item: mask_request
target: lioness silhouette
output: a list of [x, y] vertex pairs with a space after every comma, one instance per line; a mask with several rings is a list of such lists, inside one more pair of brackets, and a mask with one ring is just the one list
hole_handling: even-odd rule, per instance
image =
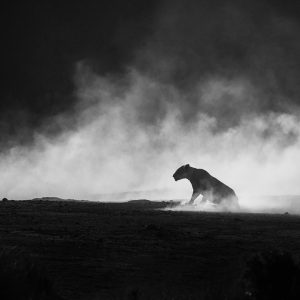
[[191, 182], [193, 189], [193, 193], [191, 198], [188, 204], [193, 204], [196, 198], [200, 195], [203, 197], [200, 203], [204, 203], [208, 201], [219, 205], [223, 205], [230, 209], [237, 209], [239, 206], [237, 197], [233, 189], [232, 189], [219, 180], [212, 176], [206, 171], [204, 169], [200, 169], [194, 168], [187, 164], [177, 169], [173, 176], [175, 181], [183, 179], [187, 179]]

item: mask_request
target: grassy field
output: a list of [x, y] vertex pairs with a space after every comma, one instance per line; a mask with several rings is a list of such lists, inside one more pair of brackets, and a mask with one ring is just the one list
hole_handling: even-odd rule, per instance
[[0, 203], [0, 236], [2, 249], [20, 249], [21, 253], [26, 253], [42, 268], [45, 275], [53, 283], [56, 293], [64, 299], [178, 299], [231, 299], [234, 292], [238, 289], [246, 267], [246, 262], [257, 253], [273, 250], [288, 251], [297, 261], [300, 257], [300, 216], [286, 215], [197, 212], [186, 212], [162, 210], [169, 203], [160, 202], [137, 201], [126, 203], [101, 203], [78, 201], [52, 201], [33, 200], [29, 201], [10, 201]]

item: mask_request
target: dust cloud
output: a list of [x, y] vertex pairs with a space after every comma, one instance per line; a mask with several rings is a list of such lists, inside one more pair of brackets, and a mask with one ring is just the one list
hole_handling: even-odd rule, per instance
[[[275, 14], [264, 16], [265, 24], [259, 30], [251, 15], [232, 3], [230, 7], [224, 4], [221, 10], [214, 11], [209, 7], [202, 11], [202, 18], [192, 14], [193, 7], [185, 6], [182, 14], [181, 5], [167, 6], [158, 18], [156, 30], [145, 45], [137, 50], [134, 60], [128, 64], [123, 74], [98, 74], [90, 63], [83, 60], [77, 63], [74, 79], [76, 86], [75, 126], [68, 128], [55, 138], [49, 138], [41, 133], [37, 133], [32, 147], [17, 146], [0, 155], [1, 182], [0, 194], [11, 199], [26, 199], [44, 196], [54, 196], [66, 198], [101, 200], [103, 195], [116, 194], [115, 201], [123, 200], [117, 194], [126, 192], [126, 197], [140, 197], [158, 200], [169, 199], [188, 199], [192, 191], [190, 184], [186, 181], [174, 182], [172, 174], [180, 166], [188, 163], [195, 168], [203, 168], [235, 190], [243, 206], [253, 209], [265, 206], [268, 210], [279, 205], [284, 208], [287, 203], [278, 196], [300, 194], [299, 180], [300, 176], [300, 112], [297, 98], [299, 85], [295, 82], [296, 69], [289, 69], [287, 65], [294, 58], [297, 48], [293, 29], [298, 28], [298, 23], [282, 18], [278, 21]], [[254, 195], [278, 195], [272, 201]], [[234, 34], [230, 34], [240, 21], [243, 28]], [[58, 122], [68, 116], [61, 115], [50, 122]], [[210, 22], [208, 16], [219, 18], [217, 23]], [[284, 37], [286, 42], [281, 47], [278, 42]], [[270, 41], [263, 39], [271, 33]], [[216, 45], [216, 35], [221, 43]], [[291, 199], [287, 207], [297, 208], [291, 205]], [[205, 10], [210, 12], [206, 17]], [[246, 48], [251, 44], [253, 48]]]
[[[239, 125], [223, 130], [217, 130], [218, 119], [200, 109], [187, 124], [182, 115], [179, 103], [185, 100], [185, 96], [173, 86], [157, 82], [133, 69], [129, 71], [125, 83], [120, 84], [118, 80], [102, 78], [92, 73], [87, 67], [80, 64], [78, 68], [78, 96], [81, 100], [78, 104], [80, 123], [75, 131], [66, 132], [52, 142], [41, 135], [36, 137], [35, 147], [29, 149], [15, 148], [1, 158], [1, 168], [6, 170], [1, 179], [1, 193], [11, 198], [29, 198], [41, 195], [53, 195], [63, 197], [87, 198], [96, 194], [151, 190], [171, 191], [176, 198], [189, 195], [191, 189], [187, 181], [173, 182], [172, 173], [182, 164], [189, 163], [193, 166], [203, 168], [236, 190], [237, 194], [266, 194], [279, 195], [300, 193], [297, 181], [300, 176], [300, 171], [297, 165], [300, 158], [299, 143], [299, 120], [295, 115], [274, 113], [249, 115], [242, 120]], [[253, 93], [254, 87], [240, 80], [225, 81], [218, 78], [210, 79], [195, 88], [204, 103], [218, 102], [225, 92], [232, 103], [244, 101]], [[160, 101], [160, 110], [157, 114], [153, 113], [152, 120], [145, 120], [143, 115], [147, 115], [148, 110], [153, 108], [155, 101]]]

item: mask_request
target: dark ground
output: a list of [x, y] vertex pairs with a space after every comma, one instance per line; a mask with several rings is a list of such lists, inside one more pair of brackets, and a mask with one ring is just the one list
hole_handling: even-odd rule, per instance
[[0, 203], [0, 237], [2, 247], [8, 248], [16, 246], [27, 252], [44, 267], [58, 294], [65, 299], [178, 299], [224, 299], [237, 288], [245, 268], [246, 261], [255, 253], [277, 249], [290, 252], [297, 261], [300, 257], [300, 216], [234, 213], [218, 213], [165, 211], [157, 209], [165, 207], [168, 203], [160, 202], [137, 201], [129, 203], [98, 203], [78, 201], [49, 201], [34, 200], [30, 201], [10, 201]]

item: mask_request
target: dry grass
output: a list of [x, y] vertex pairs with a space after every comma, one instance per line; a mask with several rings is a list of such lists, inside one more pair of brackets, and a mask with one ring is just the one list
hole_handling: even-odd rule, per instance
[[3, 247], [22, 247], [33, 258], [46, 268], [48, 276], [37, 272], [41, 278], [49, 278], [49, 282], [53, 282], [56, 292], [65, 299], [93, 299], [201, 299], [206, 300], [223, 299], [236, 299], [237, 293], [241, 291], [245, 270], [250, 266], [246, 263], [255, 254], [271, 250], [288, 251], [297, 262], [300, 255], [300, 217], [291, 215], [242, 214], [226, 213], [211, 213], [163, 211], [158, 209], [164, 207], [169, 203], [135, 202], [121, 204], [50, 201], [29, 201], [19, 202], [9, 201], [0, 204], [0, 238]]

